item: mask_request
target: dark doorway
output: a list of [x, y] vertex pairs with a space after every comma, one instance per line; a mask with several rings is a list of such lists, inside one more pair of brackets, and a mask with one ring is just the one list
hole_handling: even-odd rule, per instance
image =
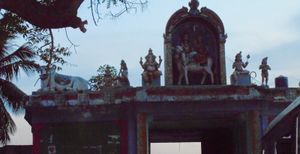
[[[228, 129], [219, 128], [217, 129], [154, 129], [150, 130], [150, 145], [152, 150], [153, 146], [157, 146], [154, 148], [158, 148], [165, 149], [161, 146], [164, 144], [166, 146], [172, 146], [172, 143], [175, 150], [180, 148], [180, 144], [178, 143], [186, 143], [187, 146], [189, 142], [190, 143], [200, 143], [200, 148], [201, 153], [198, 154], [230, 154], [234, 153], [233, 147], [233, 140], [232, 131]], [[195, 151], [191, 150], [191, 154], [194, 154]], [[154, 149], [155, 151], [152, 152], [156, 152], [158, 149]], [[151, 154], [156, 154], [151, 152]]]
[[202, 154], [201, 149], [201, 142], [173, 142], [171, 143], [151, 143], [150, 148], [151, 146], [151, 154], [166, 154], [170, 153], [175, 154]]

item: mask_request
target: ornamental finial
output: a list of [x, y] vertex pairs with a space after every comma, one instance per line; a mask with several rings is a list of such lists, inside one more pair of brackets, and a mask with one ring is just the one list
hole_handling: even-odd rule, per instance
[[198, 10], [199, 5], [199, 1], [197, 0], [191, 0], [189, 3], [190, 10], [189, 13], [193, 15], [197, 15], [201, 12]]

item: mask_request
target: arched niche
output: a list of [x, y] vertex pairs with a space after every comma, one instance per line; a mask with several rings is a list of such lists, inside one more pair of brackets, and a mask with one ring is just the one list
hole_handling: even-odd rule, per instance
[[[226, 84], [225, 55], [225, 45], [226, 35], [224, 32], [224, 27], [222, 22], [220, 18], [211, 10], [203, 6], [200, 10], [196, 7], [190, 9], [183, 7], [174, 13], [169, 20], [167, 24], [164, 36], [165, 69], [165, 85], [178, 85], [179, 76], [180, 72], [179, 68], [178, 52], [177, 47], [187, 42], [188, 45], [193, 51], [198, 48], [205, 51], [206, 59], [209, 57], [212, 61], [212, 65], [211, 69], [213, 73], [213, 84], [208, 74], [203, 84], [201, 80], [205, 73], [204, 71], [190, 71], [188, 74], [189, 81], [189, 85], [212, 85], [210, 84], [219, 85]], [[186, 84], [184, 77], [181, 83], [182, 85]], [[197, 0], [193, 0], [189, 3], [191, 7], [191, 3], [198, 2]], [[200, 65], [206, 66], [207, 60]]]

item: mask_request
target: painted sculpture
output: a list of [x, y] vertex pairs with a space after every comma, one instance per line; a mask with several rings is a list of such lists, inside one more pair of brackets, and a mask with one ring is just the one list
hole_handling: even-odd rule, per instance
[[206, 79], [207, 75], [209, 75], [211, 84], [215, 83], [214, 82], [214, 75], [212, 69], [213, 62], [212, 58], [209, 57], [207, 52], [203, 44], [202, 37], [199, 35], [192, 45], [189, 40], [187, 33], [183, 36], [183, 40], [181, 44], [176, 47], [176, 51], [175, 60], [177, 67], [178, 73], [179, 71], [178, 83], [176, 84], [180, 85], [182, 84], [183, 76], [186, 84], [189, 85], [189, 73], [192, 72], [202, 72], [202, 76], [198, 77], [201, 78], [201, 82], [199, 83], [203, 84]]
[[[140, 62], [139, 62], [141, 66], [144, 70], [142, 74], [142, 79], [146, 86], [157, 85], [154, 81], [158, 80], [162, 74], [160, 70], [159, 71], [160, 64], [161, 66], [162, 60], [160, 56], [159, 57], [159, 62], [156, 61], [156, 57], [153, 53], [151, 47], [148, 51], [148, 53], [145, 57], [145, 61], [146, 60], [144, 63], [142, 57], [140, 58]], [[158, 83], [159, 85], [161, 84], [159, 83]]]
[[118, 74], [116, 78], [116, 86], [130, 86], [130, 83], [128, 79], [128, 70], [126, 62], [123, 60], [121, 60], [119, 73]]
[[57, 68], [53, 67], [49, 69], [48, 70], [46, 66], [41, 66], [39, 70], [40, 71], [41, 87], [39, 90], [40, 91], [79, 91], [88, 90], [89, 88], [89, 82], [86, 80], [80, 77], [64, 75], [60, 74], [55, 71], [56, 69]]
[[259, 67], [260, 71], [261, 69], [262, 84], [260, 85], [264, 86], [268, 86], [268, 75], [269, 77], [268, 71], [272, 69], [271, 68], [267, 63], [267, 61], [268, 57], [264, 57], [266, 58], [263, 58], [260, 66]]
[[242, 51], [241, 51], [237, 54], [236, 54], [234, 63], [233, 63], [232, 67], [234, 70], [230, 78], [231, 80], [231, 84], [234, 85], [249, 85], [251, 84], [251, 80], [250, 73], [249, 71], [244, 68], [246, 68], [248, 64], [248, 60], [250, 57], [250, 55], [247, 55], [247, 61], [245, 62], [242, 61]]

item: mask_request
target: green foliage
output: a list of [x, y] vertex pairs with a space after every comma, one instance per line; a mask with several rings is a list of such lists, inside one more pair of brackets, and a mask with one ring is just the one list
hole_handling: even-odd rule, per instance
[[[43, 65], [52, 66], [56, 66], [57, 70], [61, 70], [61, 66], [68, 62], [63, 58], [70, 56], [72, 52], [69, 48], [65, 47], [61, 47], [60, 44], [54, 45], [54, 41], [51, 35], [50, 29], [43, 29], [32, 25], [26, 22], [20, 18], [16, 15], [9, 12], [5, 12], [1, 14], [2, 16], [0, 24], [7, 26], [2, 26], [0, 38], [0, 47], [4, 44], [10, 46], [14, 46], [2, 41], [10, 41], [17, 38], [19, 35], [23, 38], [26, 43], [26, 46], [30, 46], [31, 50], [35, 51], [35, 54], [39, 56], [41, 61]], [[52, 0], [43, 0], [39, 2], [49, 3], [53, 1]]]
[[[28, 74], [33, 72], [40, 66], [34, 62], [37, 54], [43, 62], [50, 66], [57, 65], [57, 64], [62, 65], [66, 63], [63, 57], [71, 55], [71, 52], [66, 47], [60, 47], [60, 45], [54, 46], [53, 37], [50, 29], [42, 29], [34, 26], [26, 22], [17, 16], [9, 12], [0, 12], [0, 141], [4, 146], [10, 139], [9, 135], [15, 132], [15, 125], [13, 121], [5, 107], [6, 106], [10, 106], [15, 112], [24, 107], [27, 95], [23, 92], [10, 81], [14, 78], [17, 78], [21, 69]], [[20, 38], [26, 43], [20, 46], [14, 43], [17, 38], [18, 42], [22, 41]], [[61, 69], [59, 66], [55, 68]]]
[[63, 65], [67, 63], [67, 61], [63, 58], [69, 56], [70, 56], [72, 52], [68, 49], [70, 48], [61, 47], [59, 45], [53, 48], [49, 47], [42, 50], [43, 49], [38, 50], [37, 53], [39, 56], [41, 61], [42, 61], [47, 64], [45, 65], [50, 67], [55, 66], [57, 70], [61, 70], [62, 68], [58, 65]]
[[5, 107], [7, 105], [11, 107], [13, 111], [17, 111], [24, 106], [26, 99], [27, 95], [14, 85], [11, 81], [14, 77], [17, 78], [19, 73], [21, 69], [26, 73], [31, 73], [35, 71], [39, 66], [32, 60], [35, 58], [35, 54], [30, 47], [28, 43], [21, 46], [11, 43], [19, 36], [25, 36], [28, 32], [27, 30], [28, 26], [26, 23], [16, 16], [10, 13], [5, 13], [1, 14], [0, 23], [0, 86], [0, 142], [5, 145], [10, 139], [9, 135], [15, 131], [15, 125], [13, 121]]
[[112, 79], [115, 79], [117, 76], [117, 69], [113, 66], [112, 66], [105, 64], [106, 65], [99, 66], [99, 68], [97, 70], [97, 75], [91, 77], [91, 79], [89, 81], [92, 87], [92, 90], [97, 90], [95, 91], [103, 89], [107, 83], [106, 82], [106, 75], [109, 74], [110, 74]]
[[28, 32], [24, 35], [24, 39], [30, 43], [32, 47], [36, 52], [37, 55], [39, 56], [42, 63], [47, 66], [54, 66], [59, 70], [61, 70], [61, 66], [67, 63], [67, 61], [63, 58], [70, 56], [72, 53], [70, 49], [66, 47], [61, 47], [60, 44], [56, 45], [57, 46], [53, 45], [54, 41], [51, 36], [52, 34], [50, 29], [44, 29], [37, 27], [32, 27], [32, 28], [28, 30]]

